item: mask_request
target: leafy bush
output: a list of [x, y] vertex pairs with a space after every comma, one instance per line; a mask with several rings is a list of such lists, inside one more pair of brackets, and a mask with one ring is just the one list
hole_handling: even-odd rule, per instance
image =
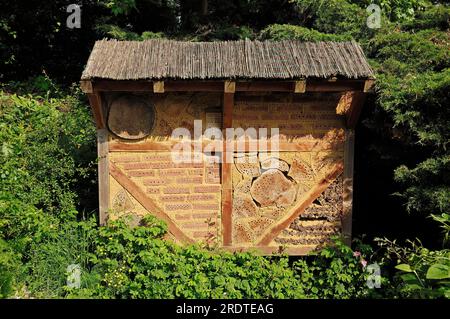
[[2, 151], [0, 158], [0, 175], [2, 186], [0, 193], [5, 196], [12, 193], [16, 199], [51, 213], [67, 216], [77, 214], [77, 194], [75, 190], [82, 183], [88, 183], [95, 172], [93, 164], [95, 159], [95, 136], [90, 113], [86, 106], [81, 103], [76, 96], [69, 96], [62, 98], [46, 98], [9, 94], [2, 91], [0, 95], [0, 144]]
[[133, 298], [331, 298], [346, 298], [368, 296], [368, 289], [365, 284], [367, 275], [359, 259], [355, 258], [351, 249], [337, 240], [335, 245], [325, 249], [312, 259], [312, 263], [300, 259], [291, 265], [288, 258], [283, 256], [265, 257], [247, 253], [231, 253], [219, 251], [209, 251], [197, 246], [180, 247], [163, 239], [167, 229], [166, 225], [152, 216], [147, 216], [142, 226], [130, 228], [125, 219], [113, 221], [97, 230], [97, 236], [92, 236], [93, 252], [89, 255], [92, 266], [101, 276], [102, 280], [96, 288], [87, 295], [98, 297]]
[[15, 253], [13, 249], [9, 246], [7, 242], [0, 238], [0, 299], [7, 297], [14, 293], [15, 283], [15, 278], [17, 274], [20, 267], [20, 260], [19, 255]]
[[398, 270], [394, 276], [393, 282], [392, 294], [403, 298], [440, 298], [438, 297], [450, 298], [450, 250], [438, 250], [434, 251], [424, 248], [420, 242], [407, 241], [408, 246], [399, 246], [396, 241], [390, 241], [386, 239], [378, 239], [379, 243], [381, 247], [385, 248], [386, 254], [386, 259], [396, 264], [395, 267]]
[[260, 32], [259, 38], [262, 39], [279, 40], [292, 39], [297, 40], [314, 42], [321, 41], [341, 41], [352, 40], [351, 36], [345, 35], [339, 35], [322, 33], [318, 31], [299, 26], [291, 25], [283, 25], [275, 24], [267, 27]]
[[312, 298], [318, 298], [322, 299], [333, 298], [360, 298], [367, 297], [373, 294], [367, 285], [368, 273], [363, 271], [367, 265], [368, 261], [363, 258], [371, 253], [371, 248], [366, 245], [360, 245], [354, 253], [349, 246], [338, 240], [335, 240], [334, 245], [324, 248], [319, 252], [310, 260], [300, 259], [295, 262], [293, 266], [301, 283], [306, 295]]

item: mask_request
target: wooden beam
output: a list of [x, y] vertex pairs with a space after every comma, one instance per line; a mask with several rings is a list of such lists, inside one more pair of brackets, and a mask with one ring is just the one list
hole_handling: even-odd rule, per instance
[[93, 114], [96, 124], [97, 128], [100, 129], [106, 128], [106, 119], [102, 101], [101, 94], [97, 92], [93, 93], [87, 94], [88, 98]]
[[92, 82], [89, 80], [81, 80], [80, 83], [80, 87], [82, 91], [82, 92], [87, 93], [93, 93], [93, 89]]
[[[164, 82], [164, 92], [181, 92], [185, 91], [208, 92], [224, 92], [224, 81], [219, 81], [177, 80], [168, 80]], [[290, 80], [268, 81], [257, 81], [235, 81], [235, 92], [292, 92], [295, 88], [295, 81]], [[338, 80], [335, 82], [329, 82], [325, 80], [308, 80], [305, 88], [305, 92], [332, 92], [355, 91], [363, 91], [365, 81], [359, 80]], [[97, 80], [92, 83], [94, 92], [107, 91], [129, 91], [133, 92], [148, 91], [152, 92], [153, 88], [152, 81], [140, 80], [133, 81], [111, 80]]]
[[99, 225], [105, 225], [108, 219], [109, 205], [109, 197], [110, 189], [109, 180], [110, 176], [109, 171], [109, 153], [108, 142], [109, 134], [107, 129], [97, 129], [97, 140], [98, 162], [98, 181], [99, 203]]
[[165, 92], [165, 88], [164, 81], [157, 81], [153, 82], [153, 92], [156, 93], [163, 93]]
[[164, 212], [141, 190], [139, 186], [126, 176], [115, 164], [111, 162], [110, 165], [110, 172], [112, 177], [142, 205], [146, 210], [160, 219], [164, 220], [168, 226], [169, 232], [173, 234], [177, 240], [179, 240], [184, 243], [193, 243], [194, 241], [187, 236], [182, 232], [171, 218]]
[[363, 92], [366, 93], [372, 93], [374, 90], [375, 79], [369, 79], [365, 81], [364, 86]]
[[247, 81], [245, 82], [236, 82], [236, 91], [243, 92], [292, 92], [293, 85], [293, 81]]
[[364, 104], [366, 99], [366, 94], [361, 92], [353, 92], [351, 100], [349, 109], [347, 115], [347, 123], [346, 123], [348, 128], [355, 128], [356, 125], [359, 119]]
[[306, 92], [334, 92], [357, 91], [362, 91], [363, 87], [364, 81], [352, 80], [338, 80], [334, 82], [323, 81], [317, 80], [308, 80], [306, 87]]
[[[228, 154], [228, 148], [227, 141], [225, 141], [222, 156], [222, 166], [221, 170], [222, 184], [222, 221], [223, 243], [224, 246], [230, 246], [232, 243], [232, 163], [230, 163], [230, 158], [233, 158], [232, 154]], [[234, 94], [230, 93], [224, 93], [223, 106], [223, 123], [224, 137], [226, 128], [232, 128], [232, 124], [234, 100]]]
[[236, 82], [234, 81], [230, 81], [228, 80], [224, 82], [224, 92], [227, 93], [235, 93], [236, 87]]
[[[175, 145], [179, 145], [180, 141], [174, 140], [168, 141], [148, 141], [136, 143], [132, 143], [117, 141], [110, 141], [110, 152], [144, 152], [148, 151], [163, 152], [170, 152]], [[282, 152], [297, 151], [314, 151], [335, 150], [339, 150], [343, 148], [343, 138], [330, 141], [326, 140], [324, 141], [314, 140], [310, 141], [306, 140], [302, 141], [282, 142], [278, 142], [277, 149]], [[272, 145], [270, 141], [268, 143], [257, 143], [258, 151], [272, 151]], [[244, 146], [244, 151], [255, 151], [250, 148], [251, 145], [249, 141], [245, 141]], [[187, 147], [194, 151], [194, 142], [185, 142]], [[234, 150], [237, 150], [240, 142], [234, 141], [233, 144]], [[207, 146], [211, 141], [204, 141], [202, 143], [202, 147]]]
[[257, 246], [267, 246], [285, 229], [299, 216], [320, 196], [341, 173], [343, 169], [343, 165], [338, 162], [330, 172], [305, 194], [303, 196], [303, 200], [299, 201], [293, 208], [289, 216], [272, 226], [269, 231], [265, 233], [259, 241], [258, 240]]
[[355, 136], [354, 130], [348, 128], [345, 133], [346, 137], [344, 147], [344, 161], [343, 184], [343, 215], [341, 219], [342, 230], [342, 234], [346, 243], [350, 246], [351, 245], [352, 231], [352, 216], [353, 194], [353, 182], [354, 160], [354, 142]]
[[294, 92], [297, 93], [305, 93], [306, 89], [306, 80], [302, 80], [298, 81], [295, 81], [295, 85]]

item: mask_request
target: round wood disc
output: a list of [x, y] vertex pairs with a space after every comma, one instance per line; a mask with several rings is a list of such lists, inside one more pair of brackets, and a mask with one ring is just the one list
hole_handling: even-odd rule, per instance
[[111, 102], [108, 117], [108, 127], [112, 133], [123, 139], [130, 139], [132, 140], [141, 139], [149, 135], [152, 131], [155, 120], [155, 114], [154, 107], [141, 98], [133, 96], [122, 96], [115, 99]]

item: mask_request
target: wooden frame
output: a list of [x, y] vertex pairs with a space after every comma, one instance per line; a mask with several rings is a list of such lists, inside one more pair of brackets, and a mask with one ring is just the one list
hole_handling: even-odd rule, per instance
[[349, 245], [351, 244], [352, 234], [352, 223], [353, 191], [354, 149], [354, 145], [355, 133], [353, 129], [347, 129], [345, 135], [346, 137], [344, 147], [344, 161], [343, 184], [343, 216], [341, 221], [342, 227], [342, 234], [346, 243]]
[[[310, 190], [302, 201], [296, 204], [284, 219], [271, 226], [270, 230], [255, 241], [255, 246], [249, 250], [256, 250], [263, 254], [277, 253], [283, 250], [282, 246], [273, 245], [273, 240], [319, 196], [335, 179], [339, 174], [343, 173], [343, 216], [341, 222], [343, 235], [347, 244], [351, 244], [352, 221], [353, 171], [354, 141], [354, 128], [360, 115], [367, 93], [373, 92], [374, 80], [344, 80], [335, 78], [331, 80], [252, 81], [166, 81], [120, 81], [98, 80], [81, 82], [82, 90], [87, 93], [97, 127], [99, 199], [99, 222], [101, 226], [107, 222], [110, 205], [110, 177], [126, 189], [133, 192], [132, 196], [144, 207], [168, 223], [170, 232], [183, 243], [193, 243], [176, 224], [143, 193], [109, 160], [109, 152], [124, 152], [171, 151], [174, 144], [180, 141], [167, 141], [122, 142], [114, 139], [110, 141], [106, 121], [106, 111], [103, 96], [106, 92], [149, 92], [156, 93], [179, 92], [223, 92], [223, 129], [233, 127], [233, 109], [235, 102], [235, 92], [281, 92], [294, 93], [317, 92], [348, 92], [350, 97], [345, 102], [346, 129], [344, 143], [337, 143], [339, 150], [344, 152], [344, 165], [338, 165], [317, 185]], [[221, 225], [223, 249], [230, 251], [248, 250], [249, 247], [234, 246], [232, 232], [233, 191], [232, 186], [232, 164], [224, 159], [221, 165]], [[333, 143], [320, 143], [316, 141], [283, 141], [278, 143], [280, 152], [320, 151], [334, 149]], [[303, 255], [309, 253], [314, 247], [288, 247], [283, 251], [292, 255]], [[229, 156], [230, 143], [238, 143], [234, 141], [224, 141], [222, 156]], [[271, 150], [271, 143], [267, 142], [267, 149]], [[245, 142], [247, 151], [249, 142]], [[195, 143], [190, 143], [193, 150]]]
[[193, 243], [193, 241], [183, 233], [169, 217], [158, 207], [154, 204], [152, 200], [147, 197], [144, 192], [142, 192], [138, 186], [123, 173], [120, 170], [114, 163], [110, 163], [110, 172], [112, 177], [125, 189], [129, 191], [132, 195], [140, 204], [157, 217], [163, 220], [167, 223], [168, 227], [170, 233], [174, 235], [176, 238], [184, 243]]
[[[111, 141], [109, 147], [109, 152], [145, 152], [149, 151], [162, 152], [167, 152], [172, 150], [175, 145], [181, 142], [174, 140], [162, 141], [164, 142], [154, 141], [147, 141], [139, 143], [124, 143], [120, 141]], [[341, 144], [335, 145], [331, 143], [319, 143], [315, 141], [299, 141], [297, 142], [281, 142], [277, 143], [277, 148], [280, 152], [299, 151], [319, 151], [335, 149], [338, 150], [341, 146]], [[260, 143], [258, 147], [258, 151], [268, 151], [272, 150], [272, 146], [270, 142], [265, 143]], [[186, 142], [193, 151], [197, 142]], [[244, 145], [244, 151], [249, 151], [250, 149], [249, 143], [247, 140]], [[237, 150], [237, 144], [240, 143], [235, 141], [231, 142], [224, 142], [224, 151], [225, 149], [225, 143], [234, 143], [234, 150]], [[204, 141], [202, 146], [205, 146], [210, 142]]]
[[[302, 80], [254, 81], [200, 81], [192, 80], [188, 81], [184, 80], [168, 80], [163, 82], [163, 86], [164, 92], [181, 92], [185, 91], [208, 92], [223, 92], [227, 90], [232, 90], [226, 93], [242, 92], [295, 92], [299, 93], [310, 92], [332, 92], [359, 91], [363, 92], [366, 83], [365, 80], [337, 80], [333, 82], [325, 80], [314, 80], [310, 79], [306, 81]], [[158, 88], [160, 81], [149, 81], [139, 80], [135, 81], [113, 80], [91, 80], [93, 81], [83, 80], [81, 86], [85, 93], [124, 91], [133, 91], [138, 92], [147, 91], [154, 92], [155, 82]], [[90, 85], [85, 82], [91, 82]]]
[[98, 160], [98, 179], [99, 201], [99, 225], [105, 225], [107, 221], [108, 217], [109, 207], [109, 195], [110, 191], [109, 182], [109, 153], [108, 140], [109, 134], [107, 129], [103, 128], [97, 130], [97, 138]]
[[[232, 243], [232, 165], [227, 159], [230, 155], [228, 152], [228, 144], [226, 140], [224, 144], [221, 174], [222, 182], [222, 223], [223, 245], [229, 247]], [[234, 93], [224, 93], [223, 100], [223, 129], [230, 128], [232, 127], [232, 120], [234, 101]]]

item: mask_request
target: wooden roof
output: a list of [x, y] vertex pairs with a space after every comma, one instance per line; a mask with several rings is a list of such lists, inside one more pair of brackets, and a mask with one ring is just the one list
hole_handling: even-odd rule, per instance
[[186, 42], [167, 40], [154, 39], [145, 41], [128, 41], [106, 40], [96, 41], [82, 76], [82, 80], [99, 79], [126, 80], [195, 79], [199, 80], [216, 79], [280, 79], [321, 78], [340, 77], [350, 79], [361, 79], [372, 78], [374, 74], [367, 62], [360, 46], [355, 42], [318, 42], [314, 43], [295, 41], [251, 41], [247, 40], [235, 41], [207, 42]]

